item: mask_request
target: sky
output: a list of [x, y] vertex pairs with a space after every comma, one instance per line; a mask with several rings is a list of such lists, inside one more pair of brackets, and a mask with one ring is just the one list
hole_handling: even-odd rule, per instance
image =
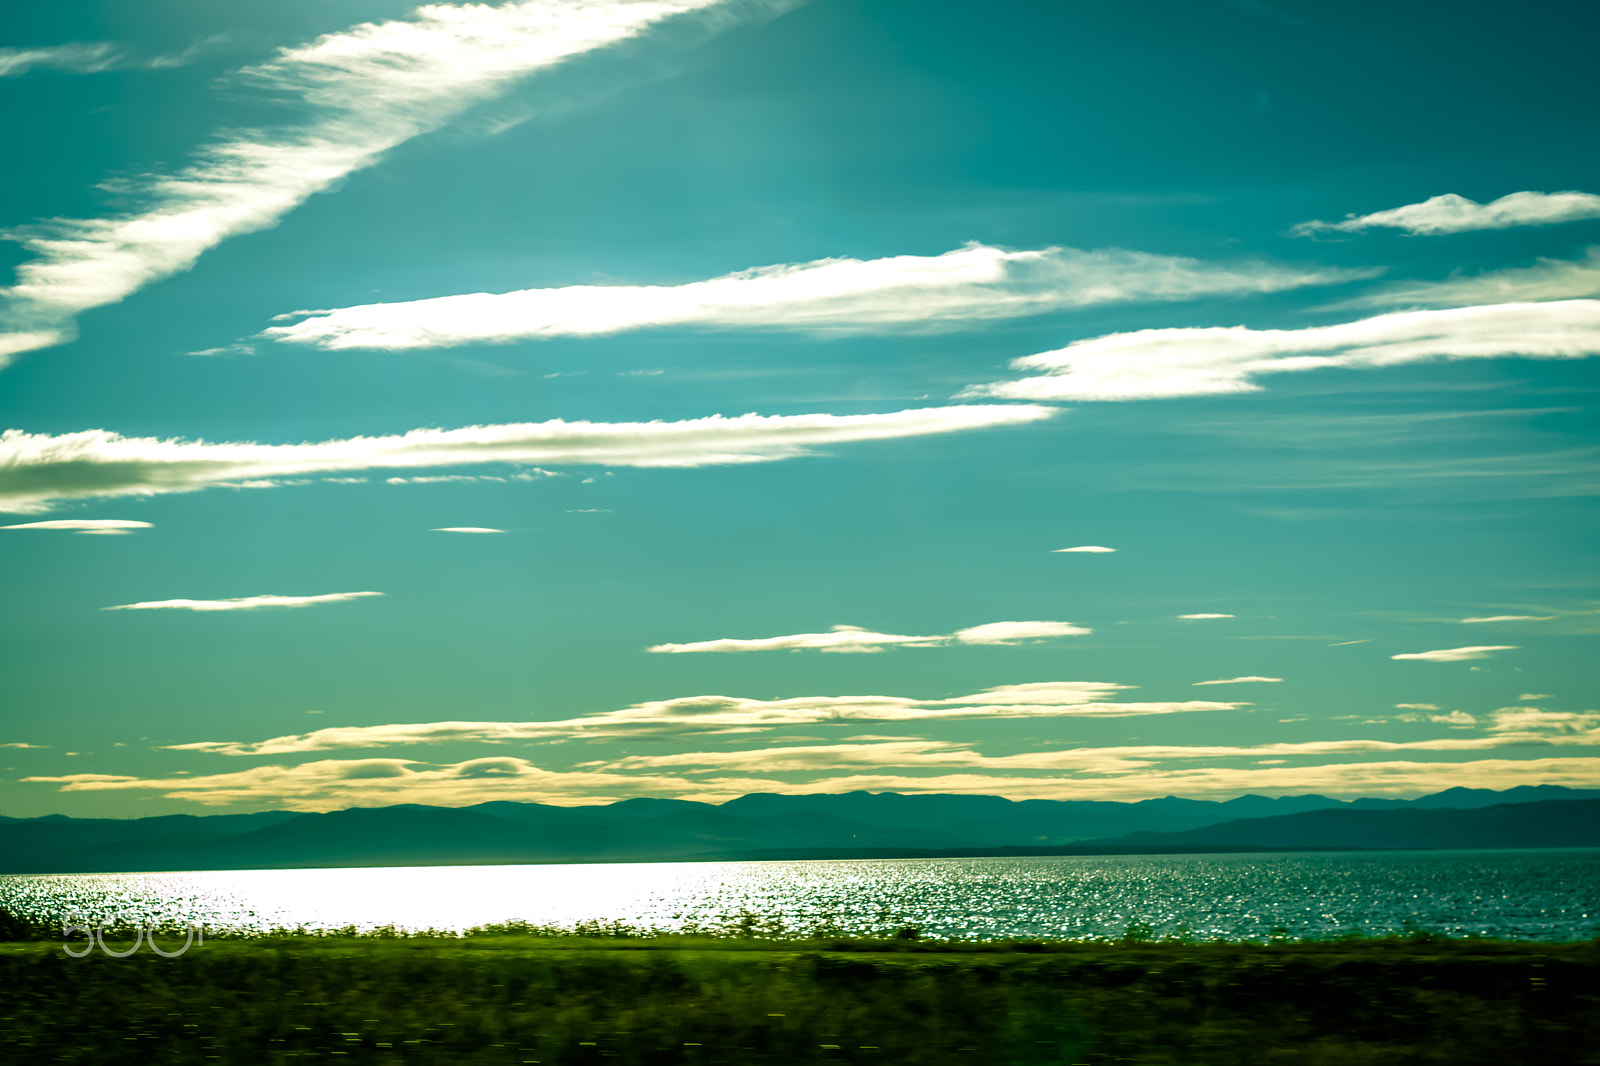
[[565, 0], [413, 6], [387, 0], [70, 0], [11, 11], [0, 47], [9, 159], [0, 186], [0, 814], [96, 817], [510, 800], [586, 805], [647, 796], [720, 802], [749, 792], [947, 792], [1052, 799], [1416, 796], [1452, 787], [1600, 786], [1595, 505], [1600, 337], [1600, 178], [1591, 55], [1600, 12], [1566, 4], [1539, 18], [1483, 3], [1232, 0], [956, 4], [938, 0]]

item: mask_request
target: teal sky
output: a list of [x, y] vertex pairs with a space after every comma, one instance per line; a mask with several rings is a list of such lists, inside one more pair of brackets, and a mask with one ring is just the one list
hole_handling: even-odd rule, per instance
[[309, 0], [72, 2], [11, 11], [0, 50], [10, 165], [0, 169], [0, 556], [0, 814], [93, 816], [518, 799], [563, 803], [863, 788], [1094, 799], [1267, 794], [1393, 795], [1542, 783], [1600, 788], [1595, 509], [1600, 338], [1600, 202], [1592, 50], [1600, 15], [1574, 4], [1532, 13], [1489, 4], [1135, 0], [1119, 4], [918, 0], [536, 0], [491, 7]]

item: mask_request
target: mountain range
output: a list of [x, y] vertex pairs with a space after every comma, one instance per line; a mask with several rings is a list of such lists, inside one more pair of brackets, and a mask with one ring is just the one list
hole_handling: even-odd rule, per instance
[[810, 795], [750, 794], [719, 805], [677, 800], [633, 799], [602, 806], [573, 807], [499, 801], [458, 808], [405, 805], [318, 813], [274, 812], [204, 816], [177, 815], [132, 819], [78, 819], [57, 815], [26, 819], [0, 817], [0, 873], [102, 872], [355, 866], [916, 856], [1005, 854], [1018, 855], [1310, 849], [1600, 847], [1600, 791], [1524, 785], [1504, 791], [1457, 788], [1412, 800], [1245, 796], [1223, 802], [1168, 797], [1137, 802], [1025, 800], [988, 796], [854, 792]]

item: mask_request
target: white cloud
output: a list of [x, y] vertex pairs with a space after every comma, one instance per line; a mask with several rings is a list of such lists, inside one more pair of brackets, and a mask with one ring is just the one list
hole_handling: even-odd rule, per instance
[[1223, 613], [1195, 613], [1191, 614], [1178, 615], [1179, 619], [1192, 620], [1221, 619], [1230, 619], [1236, 617], [1235, 615]]
[[1278, 677], [1253, 676], [1241, 676], [1232, 678], [1202, 681], [1193, 683], [1194, 686], [1220, 685], [1242, 683], [1278, 683], [1284, 679]]
[[1430, 703], [1400, 703], [1394, 705], [1396, 709], [1409, 710], [1436, 711], [1440, 710], [1438, 705]]
[[252, 610], [264, 608], [292, 608], [347, 601], [361, 598], [383, 596], [381, 592], [362, 591], [354, 592], [305, 596], [284, 596], [268, 594], [228, 599], [210, 600], [176, 599], [143, 602], [107, 607], [102, 610], [135, 610], [176, 609], [203, 612]]
[[1332, 368], [1370, 368], [1428, 361], [1507, 357], [1573, 359], [1600, 354], [1600, 300], [1573, 300], [1396, 312], [1342, 324], [1291, 330], [1254, 330], [1243, 326], [1154, 329], [1106, 335], [1012, 361], [1016, 370], [1037, 372], [1037, 376], [970, 387], [959, 395], [1035, 400], [1127, 400], [1253, 392], [1262, 388], [1253, 379], [1258, 375]]
[[283, 475], [405, 467], [437, 467], [489, 463], [534, 463], [656, 467], [693, 467], [772, 461], [816, 454], [816, 449], [829, 444], [922, 436], [1029, 423], [1058, 415], [1057, 408], [1017, 405], [965, 405], [864, 415], [719, 416], [675, 422], [623, 423], [547, 422], [413, 430], [401, 435], [281, 445], [130, 438], [100, 429], [54, 436], [10, 430], [0, 433], [0, 511], [39, 511], [60, 500], [98, 496], [149, 495], [187, 491]]
[[5, 530], [57, 530], [93, 535], [127, 535], [138, 529], [154, 528], [152, 523], [129, 520], [101, 519], [60, 519], [1, 526]]
[[0, 748], [13, 749], [42, 749], [49, 746], [38, 745], [22, 742], [8, 742], [4, 743], [0, 743]]
[[1204, 701], [1154, 702], [1111, 702], [1111, 696], [1132, 686], [1101, 682], [1039, 682], [995, 687], [970, 696], [926, 700], [886, 696], [814, 696], [769, 701], [713, 695], [687, 697], [637, 704], [625, 709], [545, 722], [441, 722], [329, 728], [252, 743], [210, 741], [176, 745], [171, 748], [234, 755], [265, 755], [462, 741], [562, 740], [638, 736], [675, 736], [748, 733], [765, 729], [857, 722], [902, 723], [949, 720], [1068, 717], [1119, 717], [1232, 710], [1244, 704]]
[[1054, 553], [1113, 553], [1118, 549], [1108, 547], [1092, 545], [1079, 546], [1053, 550]]
[[1391, 660], [1414, 660], [1432, 662], [1455, 662], [1489, 658], [1491, 653], [1504, 650], [1513, 650], [1518, 646], [1468, 646], [1462, 647], [1392, 655]]
[[[802, 782], [762, 776], [659, 775], [637, 758], [614, 767], [549, 771], [518, 757], [489, 757], [435, 765], [402, 759], [317, 760], [293, 766], [270, 765], [214, 775], [153, 778], [91, 773], [22, 778], [25, 782], [55, 784], [70, 792], [148, 791], [205, 805], [264, 804], [299, 811], [324, 811], [356, 806], [409, 803], [464, 807], [493, 799], [565, 803], [610, 802], [643, 794], [719, 803], [751, 792], [800, 793], [855, 791], [1003, 795], [1013, 798], [1136, 800], [1176, 794], [1219, 799], [1247, 793], [1299, 795], [1311, 792], [1340, 796], [1413, 796], [1458, 786], [1502, 789], [1524, 784], [1558, 784], [1579, 788], [1600, 786], [1600, 759], [1589, 757], [1362, 762], [1309, 765], [1236, 766], [1153, 767], [1136, 760], [1125, 766], [1114, 761], [1077, 765], [1059, 759], [1038, 776], [1022, 776], [1031, 762], [1049, 762], [1048, 753], [1021, 756], [987, 772], [949, 772], [975, 763], [981, 769], [993, 760], [953, 745], [912, 742], [871, 752], [777, 749], [754, 753], [708, 753], [703, 757], [730, 756], [708, 771], [803, 774]], [[895, 763], [947, 772], [924, 773], [893, 772]], [[829, 768], [859, 771], [842, 775], [827, 774]]]
[[272, 99], [298, 99], [312, 112], [303, 124], [212, 143], [174, 176], [153, 175], [127, 184], [129, 194], [149, 204], [143, 210], [117, 217], [50, 221], [16, 235], [35, 257], [17, 267], [17, 283], [3, 293], [11, 302], [0, 339], [0, 363], [20, 352], [62, 343], [72, 337], [77, 313], [115, 302], [156, 280], [187, 269], [207, 250], [231, 236], [267, 228], [310, 196], [377, 161], [387, 150], [448, 121], [474, 103], [499, 95], [512, 81], [576, 55], [633, 37], [666, 17], [709, 6], [717, 0], [527, 0], [497, 6], [432, 4], [417, 8], [408, 19], [363, 24], [278, 53], [275, 59], [243, 71], [241, 81]]
[[1524, 191], [1509, 194], [1484, 205], [1455, 194], [1443, 194], [1421, 202], [1359, 216], [1352, 214], [1339, 222], [1331, 223], [1318, 220], [1296, 224], [1290, 232], [1298, 236], [1309, 236], [1326, 232], [1358, 233], [1371, 228], [1399, 229], [1415, 235], [1438, 235], [1480, 230], [1542, 225], [1600, 217], [1600, 196], [1574, 191], [1551, 193]]
[[476, 534], [492, 534], [505, 533], [505, 530], [487, 527], [437, 527], [429, 531]]
[[671, 654], [717, 652], [721, 653], [813, 649], [826, 653], [875, 653], [890, 647], [930, 648], [957, 644], [980, 645], [1004, 645], [1052, 637], [1090, 634], [1092, 630], [1069, 623], [1049, 621], [1009, 621], [984, 624], [943, 635], [917, 636], [880, 633], [849, 625], [835, 625], [826, 633], [805, 633], [763, 638], [725, 638], [689, 643], [667, 643], [649, 647], [648, 652]]
[[118, 66], [122, 58], [122, 49], [113, 42], [102, 41], [98, 42], [70, 42], [58, 45], [35, 48], [0, 48], [0, 77], [20, 76], [36, 68], [78, 73], [93, 73], [113, 69]]
[[1600, 296], [1600, 246], [1587, 248], [1583, 257], [1577, 260], [1539, 259], [1531, 266], [1481, 272], [1475, 275], [1456, 275], [1441, 281], [1400, 283], [1334, 305], [1337, 309], [1406, 305], [1447, 307], [1503, 303], [1548, 301]]
[[17, 77], [36, 69], [47, 69], [65, 73], [90, 74], [113, 70], [151, 70], [168, 69], [188, 65], [201, 55], [228, 43], [228, 35], [216, 35], [198, 41], [179, 51], [148, 56], [136, 56], [124, 46], [110, 41], [72, 42], [35, 48], [0, 48], [0, 77]]
[[1434, 723], [1456, 726], [1468, 726], [1477, 724], [1478, 720], [1475, 716], [1463, 711], [1456, 710], [1445, 714], [1430, 715], [1428, 720]]
[[931, 330], [1111, 302], [1191, 299], [1208, 295], [1272, 292], [1372, 275], [1368, 272], [1247, 261], [1225, 265], [1117, 249], [1090, 251], [1059, 247], [1017, 251], [971, 244], [936, 256], [905, 255], [871, 260], [838, 258], [756, 267], [708, 280], [668, 286], [585, 285], [494, 294], [480, 293], [304, 312], [302, 321], [266, 329], [262, 336], [329, 349], [364, 348], [399, 350], [565, 336], [587, 336], [658, 327], [769, 328], [811, 331], [864, 330], [892, 327]]
[[79, 792], [136, 790], [161, 792], [167, 798], [186, 800], [210, 806], [265, 802], [295, 811], [325, 811], [357, 806], [421, 803], [449, 806], [467, 806], [495, 799], [530, 801], [570, 801], [608, 802], [646, 794], [678, 795], [701, 786], [683, 779], [586, 771], [549, 771], [520, 758], [492, 757], [435, 766], [399, 759], [321, 760], [291, 766], [262, 766], [243, 771], [209, 775], [148, 778], [100, 774], [79, 774], [24, 779], [33, 782], [61, 784], [62, 791]]
[[1520, 701], [1527, 702], [1531, 702], [1551, 699], [1553, 697], [1549, 694], [1533, 693], [1524, 693], [1517, 697]]
[[1471, 617], [1458, 620], [1463, 624], [1494, 623], [1525, 621], [1544, 621], [1553, 620], [1554, 616], [1508, 615], [1498, 615], [1494, 616]]

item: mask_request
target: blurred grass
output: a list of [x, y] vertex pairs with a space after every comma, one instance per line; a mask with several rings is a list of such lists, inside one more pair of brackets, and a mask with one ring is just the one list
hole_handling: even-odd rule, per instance
[[1317, 942], [1209, 943], [1151, 939], [1139, 928], [1118, 941], [939, 943], [914, 938], [792, 940], [674, 935], [630, 936], [628, 927], [607, 925], [574, 937], [552, 929], [501, 927], [464, 937], [397, 934], [212, 937], [179, 957], [67, 958], [61, 942], [35, 939], [0, 945], [0, 1044], [9, 1063], [475, 1063], [802, 1064], [819, 1062], [1031, 1064], [1519, 1064], [1600, 1063], [1600, 942], [1564, 944], [1447, 939], [1426, 934]]

